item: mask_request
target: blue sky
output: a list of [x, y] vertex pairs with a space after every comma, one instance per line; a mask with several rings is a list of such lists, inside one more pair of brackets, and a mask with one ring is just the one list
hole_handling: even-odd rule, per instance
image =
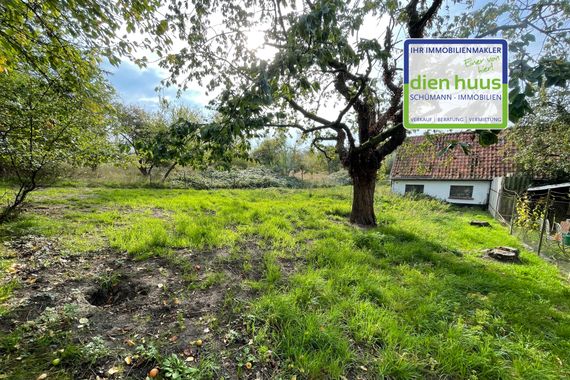
[[[128, 104], [135, 104], [144, 107], [145, 109], [152, 110], [157, 108], [160, 95], [170, 100], [175, 100], [177, 96], [177, 87], [162, 89], [159, 93], [155, 90], [160, 84], [161, 80], [165, 78], [168, 74], [157, 67], [140, 68], [128, 60], [124, 60], [117, 68], [106, 62], [102, 64], [102, 68], [108, 73], [107, 77], [116, 90], [120, 100]], [[208, 99], [202, 90], [198, 86], [194, 89], [190, 89], [182, 93], [178, 101], [193, 108], [202, 109], [207, 104]]]

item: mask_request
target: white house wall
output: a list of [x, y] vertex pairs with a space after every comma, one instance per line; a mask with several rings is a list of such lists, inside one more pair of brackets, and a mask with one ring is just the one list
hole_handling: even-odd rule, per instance
[[[487, 204], [491, 181], [444, 181], [434, 180], [430, 181], [422, 180], [392, 180], [391, 188], [394, 193], [405, 195], [405, 185], [424, 185], [424, 194], [452, 203], [464, 204], [483, 205]], [[473, 186], [473, 190], [472, 199], [450, 199], [449, 197], [451, 185], [466, 186]]]
[[502, 187], [503, 177], [495, 177], [491, 183], [488, 208], [490, 212], [493, 217], [497, 217], [497, 212], [499, 208], [500, 198], [500, 194]]

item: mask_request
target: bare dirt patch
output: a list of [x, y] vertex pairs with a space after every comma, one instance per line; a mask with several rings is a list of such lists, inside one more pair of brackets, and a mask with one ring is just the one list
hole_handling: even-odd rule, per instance
[[[5, 244], [13, 255], [14, 262], [5, 281], [17, 280], [20, 285], [4, 306], [9, 312], [0, 317], [0, 334], [10, 334], [23, 326], [31, 325], [38, 326], [46, 320], [46, 315], [57, 316], [62, 322], [57, 325], [59, 329], [69, 331], [73, 344], [80, 348], [91, 347], [96, 339], [104, 353], [89, 363], [78, 363], [70, 371], [78, 378], [143, 378], [145, 373], [156, 364], [149, 360], [134, 360], [130, 366], [124, 363], [125, 357], [137, 357], [137, 348], [148, 347], [150, 343], [159, 347], [163, 356], [173, 352], [195, 365], [204, 358], [218, 362], [217, 374], [226, 378], [252, 377], [271, 372], [272, 368], [262, 368], [244, 372], [236, 359], [250, 342], [242, 315], [248, 308], [248, 301], [255, 293], [242, 284], [243, 280], [261, 278], [259, 270], [245, 271], [242, 264], [231, 260], [224, 250], [195, 253], [174, 252], [178, 261], [160, 257], [137, 260], [124, 253], [111, 250], [104, 250], [76, 255], [61, 249], [61, 240], [26, 235]], [[190, 280], [178, 264], [181, 260], [197, 271]], [[21, 353], [17, 350], [2, 353], [8, 361], [18, 359]], [[260, 268], [261, 255], [253, 255], [253, 268]], [[109, 369], [120, 369], [110, 377]], [[199, 348], [196, 343], [199, 339], [204, 343]], [[24, 338], [33, 340], [33, 334]]]

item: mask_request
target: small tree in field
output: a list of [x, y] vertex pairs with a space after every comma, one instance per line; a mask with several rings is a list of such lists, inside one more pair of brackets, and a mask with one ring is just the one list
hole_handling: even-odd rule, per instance
[[198, 113], [183, 105], [173, 105], [163, 101], [159, 110], [151, 112], [137, 106], [116, 105], [115, 119], [113, 125], [113, 132], [123, 152], [133, 155], [137, 163], [137, 168], [143, 176], [151, 178], [154, 169], [160, 167], [166, 168], [162, 181], [166, 180], [176, 166], [183, 166], [202, 167], [221, 157], [219, 149], [213, 149], [214, 144], [210, 141], [203, 140], [201, 134], [202, 118]]
[[108, 144], [106, 127], [108, 111], [107, 107], [111, 92], [104, 81], [100, 77], [98, 72], [94, 72], [88, 86], [76, 91], [61, 91], [62, 86], [37, 75], [14, 72], [0, 74], [0, 157], [0, 163], [9, 179], [16, 184], [17, 189], [13, 197], [9, 197], [0, 213], [0, 221], [5, 220], [23, 203], [30, 192], [54, 179], [64, 164], [77, 165], [84, 163], [93, 163], [97, 156], [92, 154]]
[[[189, 80], [206, 81], [210, 90], [221, 89], [216, 105], [221, 117], [216, 133], [219, 137], [246, 136], [253, 137], [271, 128], [299, 130], [305, 137], [310, 137], [311, 145], [325, 151], [325, 146], [334, 146], [336, 154], [352, 178], [354, 189], [350, 221], [367, 226], [375, 226], [374, 196], [377, 173], [383, 160], [405, 140], [406, 132], [402, 124], [401, 41], [405, 38], [444, 37], [479, 37], [504, 36], [511, 41], [511, 114], [514, 121], [530, 110], [527, 98], [534, 96], [537, 86], [562, 85], [568, 72], [558, 68], [567, 67], [568, 35], [567, 21], [570, 10], [563, 3], [542, 1], [531, 3], [508, 1], [490, 3], [475, 10], [474, 2], [468, 1], [452, 10], [442, 8], [443, 0], [401, 2], [397, 0], [372, 1], [326, 0], [288, 1], [283, 0], [221, 0], [187, 2], [179, 8], [175, 5], [168, 29], [189, 42], [181, 51], [163, 54], [162, 66], [170, 69], [172, 76], [167, 84], [177, 83], [186, 88]], [[272, 53], [262, 60], [257, 52], [248, 48], [251, 31], [259, 31], [264, 41], [263, 49]], [[496, 141], [496, 134], [481, 131], [481, 143], [489, 144]], [[528, 53], [538, 33], [544, 41], [542, 49]], [[321, 109], [324, 103], [330, 106], [325, 110]]]
[[281, 135], [271, 138], [267, 138], [261, 141], [251, 154], [253, 159], [263, 165], [273, 170], [277, 170], [283, 173], [286, 171], [284, 167], [285, 165], [285, 159], [287, 148], [286, 136]]
[[139, 106], [116, 104], [116, 116], [113, 127], [113, 132], [118, 140], [118, 144], [125, 153], [133, 154], [137, 163], [137, 168], [143, 176], [150, 176], [154, 168], [162, 163], [159, 157], [155, 157], [153, 152], [159, 133], [165, 131], [167, 127], [166, 123], [157, 114], [149, 112]]
[[203, 121], [203, 117], [197, 112], [183, 105], [175, 105], [164, 102], [161, 111], [161, 117], [167, 123], [167, 128], [161, 131], [157, 136], [153, 154], [164, 162], [167, 162], [167, 168], [162, 178], [162, 183], [166, 180], [176, 166], [184, 167], [189, 166], [195, 168], [202, 168], [220, 158], [215, 156], [212, 146], [208, 141], [204, 141], [200, 133], [200, 127]]

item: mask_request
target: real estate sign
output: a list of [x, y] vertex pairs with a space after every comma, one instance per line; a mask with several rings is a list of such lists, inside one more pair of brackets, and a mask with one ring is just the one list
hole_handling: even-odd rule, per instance
[[458, 128], [501, 129], [508, 127], [508, 74], [507, 41], [500, 39], [409, 39], [404, 42], [404, 126], [408, 129]]

